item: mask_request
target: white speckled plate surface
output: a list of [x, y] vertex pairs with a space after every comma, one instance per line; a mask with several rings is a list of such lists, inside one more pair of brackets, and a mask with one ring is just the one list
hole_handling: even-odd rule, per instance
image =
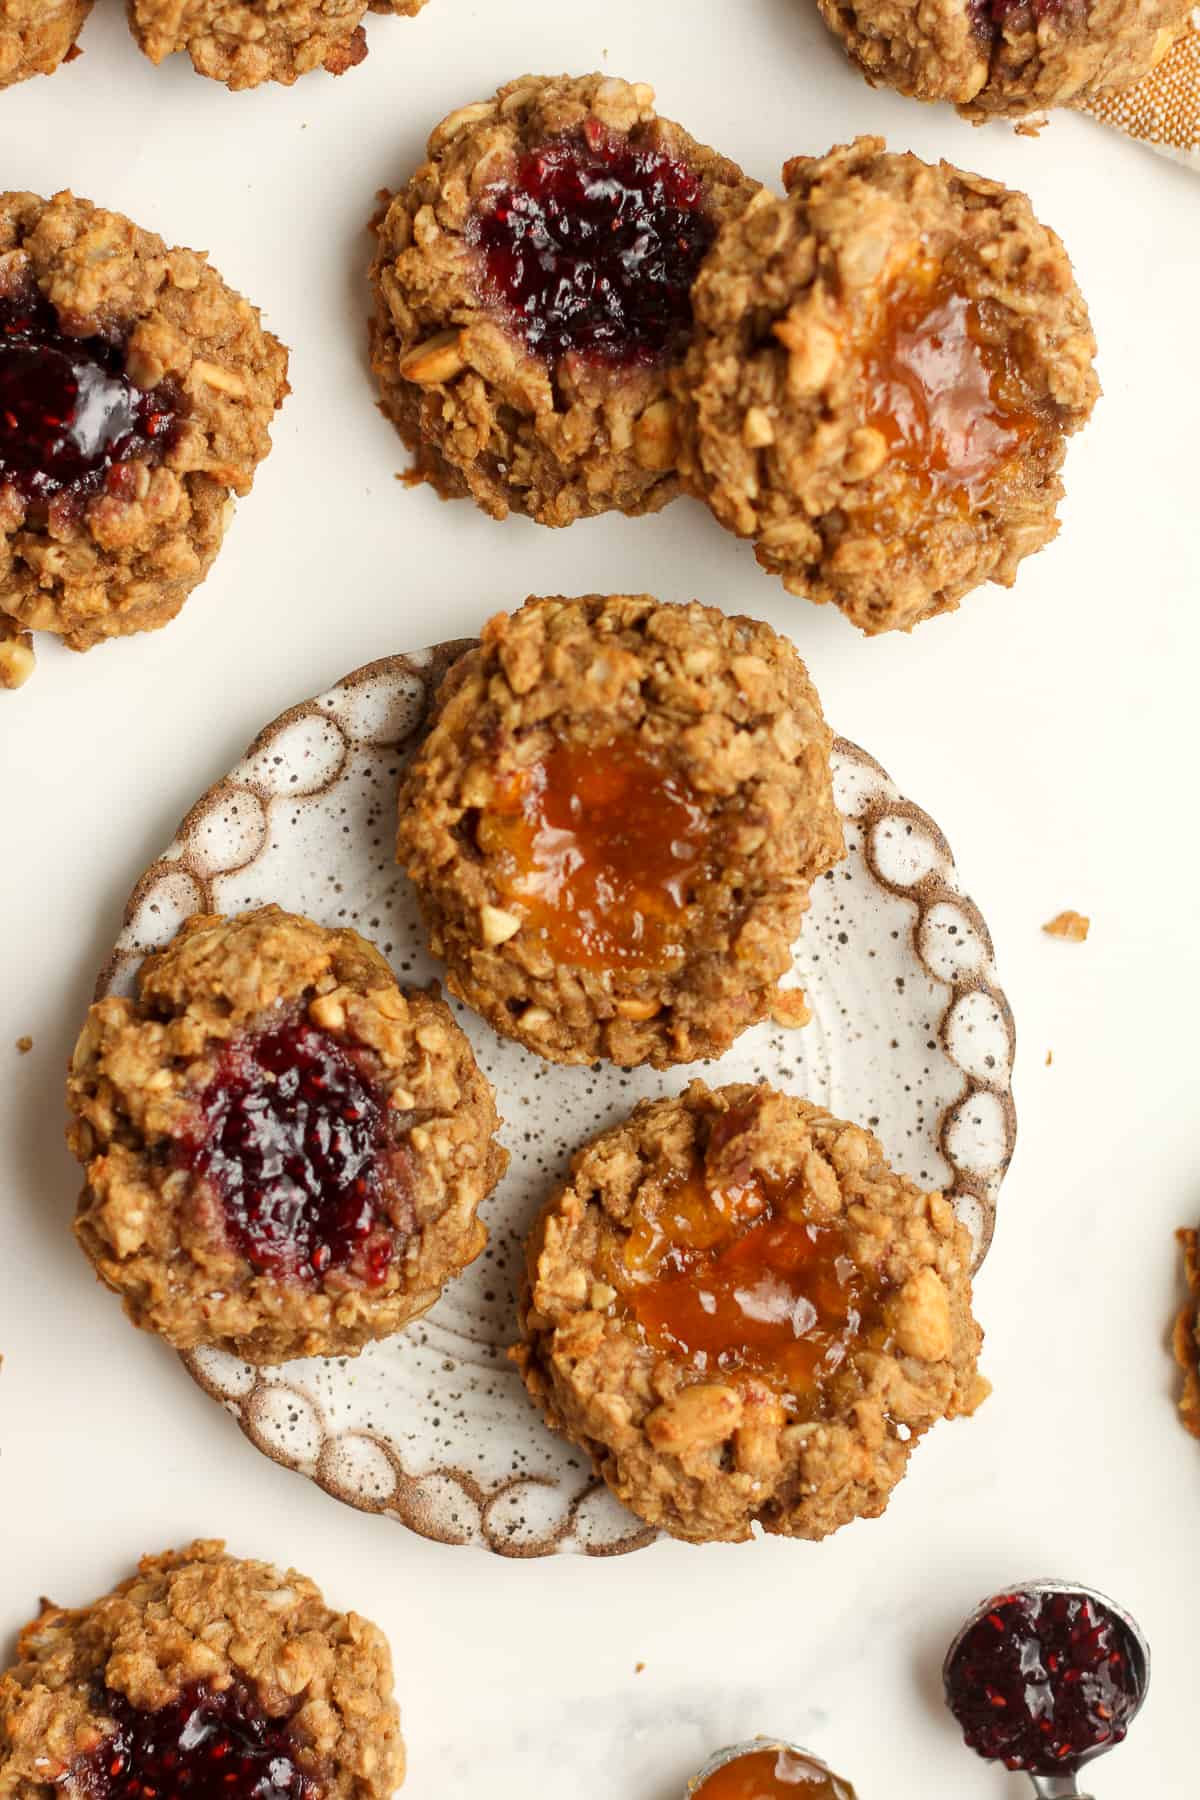
[[[545, 1429], [507, 1360], [525, 1229], [574, 1146], [645, 1096], [680, 1089], [694, 1072], [563, 1068], [541, 1062], [455, 1005], [483, 1067], [496, 1088], [513, 1167], [484, 1209], [490, 1246], [419, 1323], [352, 1360], [313, 1360], [257, 1371], [220, 1352], [202, 1351], [184, 1359], [195, 1380], [229, 1408], [256, 1447], [349, 1504], [392, 1516], [426, 1536], [521, 1557], [571, 1550], [603, 1555], [637, 1549], [653, 1535], [594, 1481], [585, 1458]], [[839, 739], [834, 756], [835, 792], [846, 822], [848, 858], [818, 884], [794, 965], [815, 1017], [803, 1031], [760, 1024], [703, 1073], [711, 1081], [767, 1079], [873, 1127], [905, 1173], [949, 1193], [983, 1257], [991, 1237], [996, 1196], [1014, 1146], [1015, 1118], [1009, 1089], [1014, 1033], [983, 918], [962, 892], [944, 835], [864, 751]], [[233, 912], [273, 901], [328, 924], [351, 924], [379, 945], [403, 980], [423, 983], [435, 976], [409, 883], [392, 862], [396, 776], [441, 674], [461, 644], [371, 664], [267, 727], [235, 769], [190, 810], [172, 844], [138, 882], [97, 992], [131, 991], [138, 961], [196, 911]]]

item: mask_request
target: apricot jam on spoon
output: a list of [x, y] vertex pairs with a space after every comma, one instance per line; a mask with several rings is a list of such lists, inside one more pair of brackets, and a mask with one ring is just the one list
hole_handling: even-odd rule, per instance
[[856, 1800], [854, 1788], [808, 1751], [786, 1741], [761, 1738], [725, 1748], [715, 1753], [688, 1785], [689, 1800]]

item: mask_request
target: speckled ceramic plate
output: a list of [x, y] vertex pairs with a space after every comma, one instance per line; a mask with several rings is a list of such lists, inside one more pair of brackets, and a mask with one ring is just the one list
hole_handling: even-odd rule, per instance
[[[603, 1555], [637, 1549], [653, 1535], [594, 1481], [585, 1458], [545, 1429], [507, 1360], [525, 1229], [574, 1146], [645, 1096], [681, 1089], [692, 1073], [562, 1068], [541, 1062], [455, 1007], [496, 1090], [513, 1167], [485, 1209], [490, 1246], [422, 1321], [352, 1360], [313, 1360], [257, 1371], [222, 1353], [204, 1351], [184, 1359], [196, 1381], [229, 1409], [256, 1447], [352, 1506], [389, 1515], [430, 1538], [526, 1557], [570, 1550]], [[983, 1257], [1016, 1130], [1010, 1091], [1013, 1021], [996, 981], [989, 935], [977, 908], [962, 894], [946, 838], [867, 753], [840, 739], [834, 756], [835, 792], [846, 822], [848, 858], [818, 884], [794, 965], [815, 1017], [803, 1031], [759, 1025], [703, 1072], [710, 1081], [769, 1080], [873, 1127], [905, 1173], [950, 1195]], [[403, 980], [425, 982], [434, 976], [411, 888], [392, 860], [396, 777], [441, 674], [461, 644], [371, 664], [267, 727], [235, 769], [190, 810], [172, 844], [138, 882], [99, 991], [131, 991], [138, 961], [196, 911], [232, 912], [274, 901], [328, 924], [352, 925], [379, 945]]]

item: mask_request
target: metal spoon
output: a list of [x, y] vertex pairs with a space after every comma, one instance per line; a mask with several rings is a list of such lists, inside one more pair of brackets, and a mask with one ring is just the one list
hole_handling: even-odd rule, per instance
[[[1080, 1595], [1097, 1603], [1117, 1618], [1126, 1627], [1131, 1653], [1131, 1670], [1136, 1696], [1130, 1723], [1144, 1703], [1150, 1680], [1150, 1649], [1146, 1637], [1132, 1616], [1102, 1592], [1083, 1585], [1054, 1579], [1038, 1579], [1004, 1590], [1007, 1595], [1040, 1596], [1061, 1593]], [[1079, 1787], [1077, 1773], [1042, 1775], [1030, 1773], [1030, 1781], [1039, 1800], [1094, 1800]], [[992, 1596], [981, 1604], [963, 1624], [946, 1653], [942, 1671], [944, 1682], [963, 1639], [994, 1605], [996, 1596]], [[1091, 1761], [1116, 1746], [1109, 1744], [1098, 1747], [1082, 1760]]]
[[[721, 1769], [745, 1756], [766, 1750], [786, 1751], [795, 1756], [806, 1759], [828, 1776], [832, 1791], [837, 1800], [856, 1800], [854, 1789], [830, 1770], [821, 1758], [797, 1743], [772, 1737], [759, 1737], [722, 1748], [714, 1753], [688, 1784], [685, 1800], [697, 1794], [704, 1784]], [[804, 1787], [797, 1787], [797, 1800], [803, 1800]]]

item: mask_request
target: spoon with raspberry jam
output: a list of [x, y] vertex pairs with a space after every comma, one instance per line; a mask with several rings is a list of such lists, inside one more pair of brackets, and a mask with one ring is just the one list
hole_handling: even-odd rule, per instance
[[1040, 1800], [1089, 1800], [1078, 1785], [1078, 1770], [1122, 1741], [1145, 1698], [1151, 1671], [1147, 1641], [1133, 1618], [1097, 1591], [1051, 1580], [1033, 1581], [988, 1600], [967, 1620], [949, 1648], [942, 1668], [945, 1698], [969, 1746], [984, 1758], [1027, 1773]]

